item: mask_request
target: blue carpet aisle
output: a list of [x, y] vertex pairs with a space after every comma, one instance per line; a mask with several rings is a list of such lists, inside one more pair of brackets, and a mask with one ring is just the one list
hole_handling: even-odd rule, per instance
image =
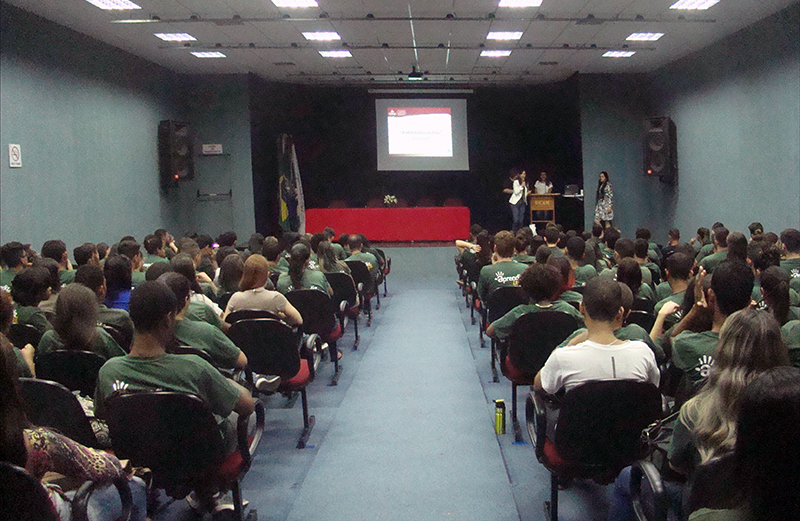
[[454, 519], [517, 520], [518, 516], [499, 448], [491, 428], [491, 416], [478, 381], [453, 293], [452, 248], [406, 248], [386, 251], [394, 262], [390, 280], [391, 301], [384, 301], [385, 313], [371, 343], [321, 445], [288, 519], [293, 521], [320, 520], [429, 520]]

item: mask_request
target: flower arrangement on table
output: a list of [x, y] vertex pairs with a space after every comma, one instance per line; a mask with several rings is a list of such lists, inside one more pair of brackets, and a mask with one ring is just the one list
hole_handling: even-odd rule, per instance
[[385, 195], [384, 199], [383, 200], [383, 204], [386, 206], [396, 206], [398, 203], [396, 196], [392, 195]]

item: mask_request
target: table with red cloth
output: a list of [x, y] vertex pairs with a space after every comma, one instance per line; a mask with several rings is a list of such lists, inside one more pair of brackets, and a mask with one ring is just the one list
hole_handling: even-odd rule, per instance
[[338, 233], [359, 233], [364, 235], [371, 241], [446, 241], [469, 238], [470, 214], [468, 207], [458, 206], [446, 207], [410, 207], [306, 209], [306, 232], [311, 233], [322, 232], [327, 225]]

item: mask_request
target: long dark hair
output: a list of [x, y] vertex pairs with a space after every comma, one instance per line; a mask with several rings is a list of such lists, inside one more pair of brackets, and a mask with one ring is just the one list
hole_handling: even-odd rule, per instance
[[30, 423], [25, 415], [21, 399], [17, 387], [17, 373], [16, 358], [13, 351], [13, 347], [4, 335], [0, 334], [0, 395], [3, 399], [0, 399], [0, 461], [9, 462], [21, 467], [26, 467], [27, 453], [24, 442], [23, 429], [30, 427]]
[[297, 290], [302, 289], [302, 279], [306, 264], [310, 257], [310, 252], [308, 247], [302, 243], [296, 243], [291, 249], [288, 272], [292, 283], [293, 288]]
[[321, 271], [325, 273], [342, 271], [335, 253], [331, 244], [329, 241], [325, 240], [320, 242], [317, 248], [318, 265]]
[[771, 312], [778, 322], [782, 325], [787, 322], [790, 305], [789, 282], [789, 276], [783, 269], [777, 266], [770, 266], [760, 273], [760, 284], [762, 295], [767, 306], [767, 310]]
[[609, 174], [605, 171], [603, 171], [599, 174], [605, 176], [605, 181], [598, 179], [598, 186], [596, 196], [596, 200], [599, 202], [603, 197], [603, 193], [609, 181]]

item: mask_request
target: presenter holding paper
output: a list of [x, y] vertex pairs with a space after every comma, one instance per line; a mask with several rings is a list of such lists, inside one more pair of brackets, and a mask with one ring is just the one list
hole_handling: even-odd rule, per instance
[[528, 195], [528, 188], [526, 180], [526, 172], [520, 168], [514, 167], [510, 172], [511, 188], [504, 188], [504, 193], [510, 193], [509, 203], [512, 215], [512, 232], [516, 233], [516, 231], [524, 226]]

